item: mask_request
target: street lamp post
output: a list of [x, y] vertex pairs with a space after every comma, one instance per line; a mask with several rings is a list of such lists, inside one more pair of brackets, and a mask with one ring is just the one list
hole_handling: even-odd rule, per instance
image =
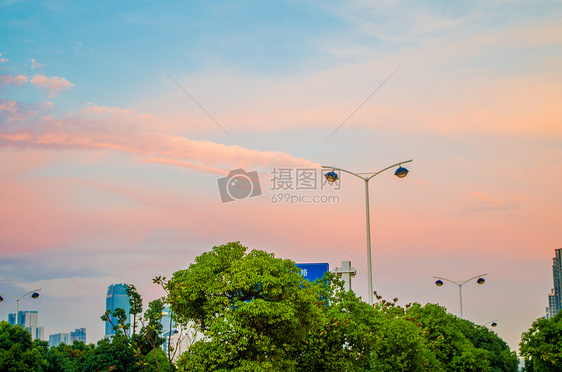
[[482, 274], [473, 277], [469, 279], [462, 282], [460, 281], [454, 281], [441, 277], [434, 276], [433, 278], [439, 279], [434, 283], [439, 287], [443, 285], [443, 281], [441, 280], [445, 280], [454, 284], [458, 286], [459, 287], [460, 309], [460, 314], [462, 319], [463, 317], [462, 292], [462, 285], [466, 284], [468, 282], [477, 278], [477, 283], [480, 285], [484, 284], [485, 280], [485, 279], [481, 277], [488, 275], [486, 274]]
[[19, 300], [30, 294], [33, 299], [37, 299], [39, 296], [38, 290], [39, 291], [42, 289], [40, 288], [41, 289], [36, 289], [29, 292], [17, 298], [7, 295], [1, 295], [0, 293], [0, 302], [4, 301], [3, 300], [3, 296], [5, 296], [12, 299], [16, 301], [16, 315], [15, 313], [16, 321], [16, 325], [18, 325], [18, 321], [19, 315], [18, 317], [19, 309]]
[[355, 176], [364, 180], [365, 184], [365, 194], [366, 216], [367, 247], [368, 278], [368, 287], [369, 297], [368, 295], [369, 304], [372, 305], [373, 303], [372, 274], [371, 244], [370, 221], [369, 196], [369, 191], [368, 182], [377, 175], [391, 168], [398, 166], [395, 175], [400, 178], [404, 178], [408, 174], [408, 170], [401, 165], [413, 161], [413, 159], [409, 160], [397, 163], [383, 169], [377, 172], [357, 173], [351, 172], [341, 168], [326, 166], [321, 166], [324, 168], [332, 169], [332, 171], [325, 174], [326, 179], [330, 182], [335, 182], [339, 178], [335, 170], [338, 170]]

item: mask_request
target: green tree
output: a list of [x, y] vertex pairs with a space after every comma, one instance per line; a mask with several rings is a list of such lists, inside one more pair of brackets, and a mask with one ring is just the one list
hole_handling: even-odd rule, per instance
[[34, 343], [41, 349], [43, 358], [46, 362], [46, 366], [43, 367], [43, 372], [75, 372], [83, 370], [85, 362], [96, 347], [93, 343], [87, 345], [83, 342], [75, 340], [72, 345], [67, 345], [63, 343], [49, 348], [48, 343], [45, 341], [34, 340]]
[[562, 312], [558, 312], [558, 314], [550, 319], [540, 318], [534, 321], [530, 329], [522, 335], [522, 339], [520, 343], [520, 354], [525, 359], [525, 371], [541, 372], [562, 371]]
[[[171, 361], [161, 364], [162, 358], [165, 354], [161, 348], [164, 340], [161, 336], [163, 327], [161, 323], [162, 314], [164, 309], [164, 299], [158, 299], [150, 302], [147, 310], [143, 313], [143, 305], [142, 298], [133, 284], [127, 284], [126, 288], [126, 292], [129, 297], [130, 311], [128, 315], [123, 309], [118, 308], [113, 311], [108, 310], [99, 318], [103, 321], [109, 321], [112, 325], [115, 332], [111, 343], [107, 343], [99, 344], [96, 350], [101, 347], [105, 350], [104, 355], [110, 351], [118, 354], [122, 357], [127, 355], [120, 351], [121, 346], [127, 344], [136, 359], [136, 365], [140, 367], [143, 371], [171, 371], [175, 369]], [[129, 315], [133, 315], [132, 330], [131, 325], [128, 321], [130, 319]], [[118, 320], [114, 325], [111, 315]]]
[[132, 330], [132, 334], [136, 334], [137, 322], [137, 316], [141, 315], [143, 311], [143, 304], [141, 295], [137, 291], [135, 286], [131, 284], [126, 284], [126, 292], [129, 298], [130, 309], [129, 313], [133, 316]]
[[405, 313], [406, 318], [418, 323], [422, 330], [426, 346], [434, 354], [440, 369], [446, 371], [479, 371], [502, 372], [516, 372], [518, 368], [518, 359], [516, 353], [511, 351], [506, 343], [493, 332], [486, 328], [455, 316], [446, 312], [446, 309], [436, 304], [427, 304], [423, 306], [414, 303]]
[[451, 314], [448, 314], [444, 308], [436, 304], [426, 304], [425, 306], [415, 303], [407, 310], [405, 315], [414, 322], [418, 322], [423, 331], [423, 336], [427, 347], [435, 356], [438, 362], [439, 370], [446, 371], [490, 371], [488, 359], [487, 351], [476, 347], [466, 338], [458, 326], [458, 318]]
[[488, 351], [487, 358], [491, 372], [501, 372], [505, 371], [512, 372], [518, 371], [518, 366], [519, 362], [516, 352], [510, 350], [506, 342], [499, 337], [491, 330], [484, 326], [477, 325], [467, 320], [456, 318], [457, 326], [468, 340], [477, 348]]
[[[147, 310], [143, 315], [141, 325], [142, 325], [138, 334], [133, 334], [131, 338], [131, 344], [136, 353], [136, 355], [145, 357], [146, 363], [150, 364], [154, 363], [158, 371], [160, 371], [160, 363], [158, 350], [162, 351], [162, 355], [166, 356], [161, 347], [164, 341], [161, 335], [163, 328], [161, 321], [162, 315], [164, 308], [164, 303], [162, 299], [158, 299], [150, 302]], [[171, 364], [170, 366], [166, 366], [165, 370], [172, 368]]]
[[143, 370], [142, 366], [139, 366], [138, 360], [130, 344], [130, 340], [126, 337], [122, 335], [117, 334], [110, 340], [106, 338], [99, 341], [95, 347], [85, 360], [81, 372], [87, 372], [110, 371], [129, 372], [139, 372]]
[[[121, 308], [116, 308], [113, 312], [109, 309], [99, 318], [104, 322], [108, 321], [112, 325], [114, 332], [115, 330], [115, 335], [123, 335], [128, 338], [130, 337], [129, 331], [130, 327], [130, 323], [127, 322], [129, 317], [125, 310]], [[111, 316], [113, 316], [118, 321], [115, 324]]]
[[321, 323], [322, 314], [318, 290], [299, 275], [300, 271], [292, 261], [274, 258], [274, 255], [262, 251], [254, 250], [246, 254], [246, 248], [237, 243], [228, 243], [203, 254], [187, 269], [174, 273], [167, 286], [169, 293], [167, 300], [178, 322], [185, 324], [194, 321], [198, 329], [205, 337], [197, 341], [183, 354], [178, 362], [180, 370], [198, 370], [205, 371], [233, 369], [238, 370], [295, 370], [302, 350], [307, 341], [307, 337], [317, 325]]
[[148, 371], [153, 372], [159, 371], [160, 372], [168, 372], [177, 371], [174, 365], [169, 363], [168, 359], [165, 352], [162, 348], [154, 348], [146, 355], [146, 359], [148, 363]]
[[[354, 371], [377, 370], [421, 371], [429, 364], [420, 329], [404, 320], [395, 319], [384, 312], [365, 303], [352, 292], [344, 291], [342, 282], [330, 273], [313, 284], [304, 279], [293, 261], [276, 258], [271, 254], [257, 250], [249, 251], [237, 242], [216, 247], [198, 257], [188, 269], [176, 272], [166, 286], [169, 292], [168, 299], [177, 320], [184, 323], [195, 322], [198, 331], [205, 336], [194, 343], [178, 362], [179, 370], [247, 370], [330, 371], [341, 370]], [[394, 342], [392, 347], [385, 332], [393, 332]], [[399, 350], [401, 355], [396, 362], [389, 361]], [[393, 320], [392, 326], [386, 325], [389, 320]]]
[[216, 247], [198, 257], [187, 269], [176, 272], [168, 282], [161, 278], [154, 279], [167, 289], [166, 302], [170, 304], [176, 321], [185, 325], [193, 322], [202, 336], [181, 357], [177, 364], [180, 371], [260, 371], [264, 370], [279, 371], [398, 371], [411, 372], [434, 371], [516, 371], [516, 364], [512, 363], [515, 356], [495, 334], [449, 314], [436, 304], [396, 306], [397, 298], [390, 302], [383, 300], [374, 306], [367, 305], [351, 291], [344, 291], [342, 282], [330, 273], [312, 284], [300, 276], [300, 271], [292, 261], [275, 258], [273, 254], [257, 250], [248, 251], [240, 243], [234, 242]]
[[31, 334], [20, 325], [12, 326], [9, 322], [1, 321], [0, 324], [0, 371], [13, 372], [21, 372], [42, 371], [42, 368], [48, 364], [42, 356], [41, 345], [34, 345]]

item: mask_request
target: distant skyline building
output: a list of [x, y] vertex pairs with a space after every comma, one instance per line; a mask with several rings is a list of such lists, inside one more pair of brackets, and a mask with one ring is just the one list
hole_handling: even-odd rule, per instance
[[[106, 310], [110, 310], [112, 314], [118, 307], [124, 310], [126, 314], [130, 317], [130, 307], [129, 298], [126, 292], [127, 285], [123, 283], [113, 284], [108, 287], [106, 299]], [[105, 321], [105, 338], [111, 338], [115, 332], [112, 325], [109, 321]], [[117, 323], [117, 318], [110, 316], [112, 322], [116, 325]]]
[[49, 346], [57, 346], [62, 343], [70, 345], [75, 341], [81, 341], [86, 343], [86, 328], [80, 328], [68, 333], [61, 333], [49, 335]]
[[[44, 326], [38, 327], [38, 311], [19, 311], [17, 315], [17, 323], [30, 332], [33, 340], [37, 339], [42, 340], [44, 339]], [[16, 323], [16, 314], [11, 312], [8, 316], [8, 322], [13, 325], [17, 324]]]
[[71, 343], [74, 341], [81, 341], [85, 343], [86, 343], [86, 328], [78, 328], [80, 329], [75, 329], [75, 331], [71, 331], [70, 333], [71, 339]]
[[57, 334], [49, 335], [49, 345], [50, 347], [55, 346], [55, 347], [61, 344], [62, 343], [69, 345], [72, 343], [71, 340], [71, 334], [69, 333], [59, 333]]
[[553, 259], [553, 264], [552, 268], [553, 272], [553, 283], [554, 287], [551, 292], [548, 296], [548, 301], [549, 305], [546, 309], [546, 317], [549, 318], [555, 316], [562, 307], [562, 248], [557, 248], [559, 249], [555, 249], [555, 256]]
[[[171, 311], [169, 306], [165, 307], [162, 313], [163, 315], [160, 321], [163, 327], [162, 332], [161, 330], [161, 335], [164, 339], [164, 344], [163, 342], [162, 347], [166, 354], [168, 353], [168, 341], [171, 341], [171, 336], [173, 336], [173, 329], [175, 325], [171, 320]], [[171, 344], [173, 345], [173, 341]]]
[[168, 344], [175, 350], [171, 351], [171, 355], [176, 362], [181, 354], [189, 348], [189, 345], [196, 341], [196, 335], [194, 335], [191, 328], [187, 330], [183, 329], [180, 327], [178, 328], [174, 321], [171, 322], [171, 311], [169, 306], [163, 310], [163, 317], [160, 319], [163, 326], [160, 336], [164, 338], [164, 342], [161, 347], [168, 356]]

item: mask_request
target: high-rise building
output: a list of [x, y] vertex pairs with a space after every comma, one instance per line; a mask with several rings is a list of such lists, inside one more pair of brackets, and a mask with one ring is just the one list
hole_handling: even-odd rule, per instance
[[560, 249], [555, 249], [555, 256], [553, 259], [553, 277], [554, 287], [551, 291], [551, 294], [548, 295], [549, 302], [549, 306], [546, 308], [547, 318], [553, 317], [555, 315], [562, 309], [562, 248], [558, 248]]
[[[129, 298], [126, 292], [127, 285], [122, 283], [118, 284], [111, 284], [108, 288], [106, 299], [106, 310], [110, 310], [112, 314], [118, 307], [124, 310], [126, 314], [130, 317], [130, 307]], [[106, 321], [105, 328], [105, 337], [110, 338], [115, 332], [112, 325], [109, 321]], [[110, 315], [111, 321], [114, 325], [118, 324], [118, 319]]]
[[[171, 321], [171, 312], [170, 307], [166, 307], [163, 312], [163, 316], [161, 320], [163, 328], [160, 335], [164, 340], [162, 348], [167, 356], [173, 357], [173, 360], [177, 361], [181, 354], [189, 348], [201, 335], [195, 332], [193, 328], [189, 327], [186, 328], [178, 327], [175, 322]], [[173, 348], [169, 351], [169, 344]]]
[[[38, 311], [19, 311], [17, 315], [17, 324], [28, 330], [31, 334], [33, 339], [38, 339], [43, 340], [44, 336], [44, 326], [38, 327]], [[8, 320], [10, 324], [15, 325], [16, 323], [16, 314], [11, 312], [8, 316]]]
[[69, 345], [72, 343], [71, 340], [71, 334], [69, 333], [59, 333], [57, 334], [49, 335], [49, 346], [57, 346], [62, 343]]
[[57, 346], [62, 343], [70, 345], [76, 340], [86, 343], [86, 328], [80, 328], [68, 333], [60, 333], [49, 336], [49, 346]]
[[85, 343], [86, 343], [86, 328], [78, 328], [80, 329], [75, 329], [75, 331], [71, 331], [70, 334], [71, 338], [71, 342], [76, 341], [81, 341]]
[[[170, 339], [171, 335], [173, 335], [173, 328], [175, 325], [171, 320], [171, 312], [170, 307], [165, 307], [162, 313], [163, 316], [160, 320], [163, 327], [161, 332], [161, 336], [164, 338], [164, 342], [162, 345], [163, 350], [167, 353], [168, 349], [168, 342]], [[169, 331], [172, 330], [172, 332]]]

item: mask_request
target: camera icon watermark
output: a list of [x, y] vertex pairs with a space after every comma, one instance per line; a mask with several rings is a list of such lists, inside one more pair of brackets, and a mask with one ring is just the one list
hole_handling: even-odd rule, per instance
[[224, 203], [260, 196], [262, 193], [258, 172], [254, 171], [246, 172], [244, 169], [240, 168], [239, 169], [231, 170], [226, 177], [220, 178], [217, 180], [221, 201]]

